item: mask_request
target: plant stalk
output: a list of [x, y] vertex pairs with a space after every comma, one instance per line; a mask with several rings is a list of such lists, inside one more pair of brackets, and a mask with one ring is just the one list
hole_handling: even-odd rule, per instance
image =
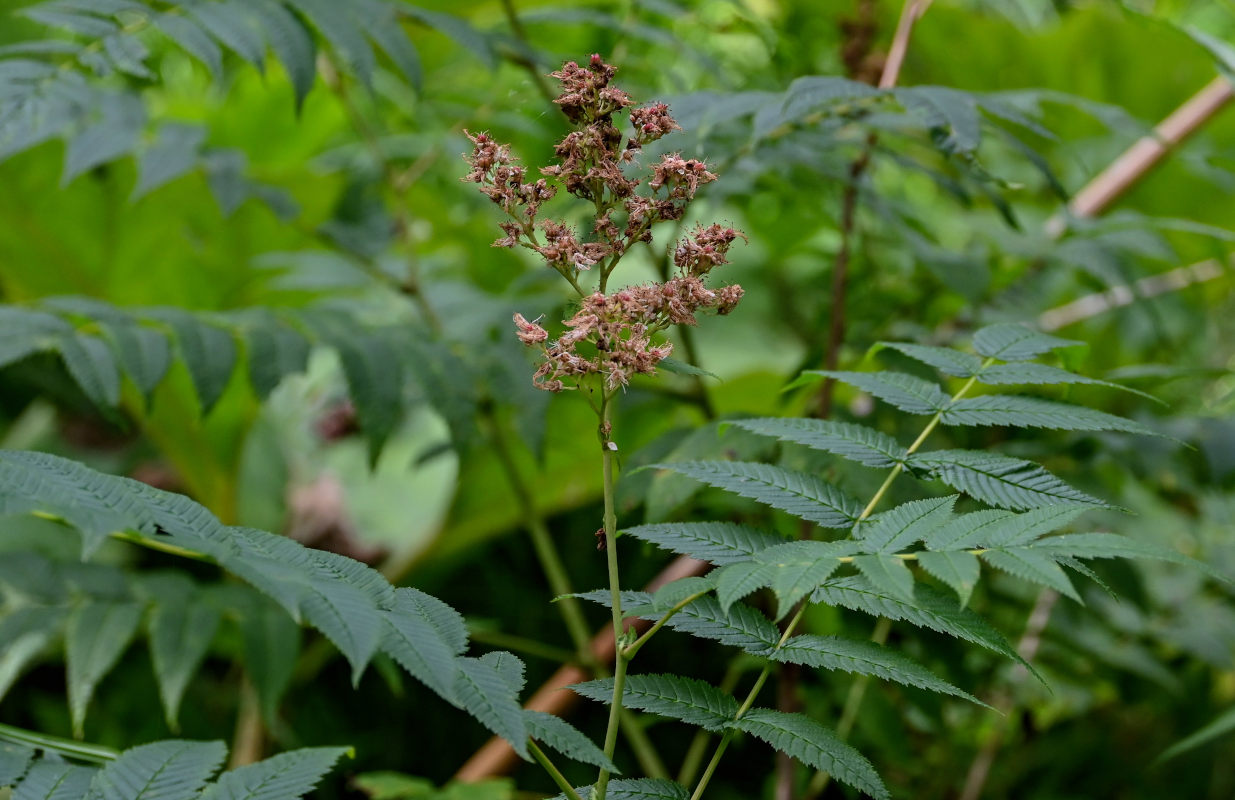
[[[615, 644], [614, 688], [604, 743], [604, 753], [612, 761], [620, 725], [627, 661], [622, 652], [623, 622], [624, 617], [621, 602], [621, 588], [616, 543], [618, 536], [615, 507], [614, 455], [611, 435], [611, 424], [612, 396], [602, 387], [599, 436], [602, 452], [604, 507], [603, 532], [610, 588], [613, 632]], [[610, 771], [602, 767], [599, 772], [593, 795], [594, 800], [604, 800]]]
[[582, 800], [575, 789], [553, 763], [547, 755], [533, 740], [528, 739], [528, 748], [531, 755], [546, 771], [564, 793], [569, 800]]

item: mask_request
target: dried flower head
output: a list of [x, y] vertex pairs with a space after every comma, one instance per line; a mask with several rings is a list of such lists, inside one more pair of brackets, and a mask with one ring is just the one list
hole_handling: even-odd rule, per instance
[[[474, 182], [511, 218], [499, 224], [504, 234], [493, 245], [533, 251], [583, 295], [578, 311], [563, 323], [566, 329], [554, 342], [542, 326], [515, 314], [516, 335], [524, 344], [541, 348], [545, 357], [532, 379], [537, 387], [556, 392], [598, 376], [609, 391], [625, 386], [634, 374], [651, 374], [673, 349], [661, 336], [670, 325], [696, 324], [699, 311], [729, 314], [743, 295], [739, 285], [710, 289], [703, 280], [714, 267], [727, 263], [728, 248], [744, 234], [723, 225], [700, 226], [677, 243], [672, 256], [680, 274], [664, 283], [633, 286], [606, 295], [608, 278], [623, 255], [640, 242], [650, 243], [656, 222], [681, 219], [700, 187], [717, 179], [703, 161], [669, 153], [650, 169], [646, 195], [638, 192], [642, 182], [627, 175], [622, 167], [634, 161], [643, 147], [680, 128], [663, 102], [637, 106], [625, 91], [611, 85], [617, 69], [595, 54], [583, 65], [569, 61], [551, 75], [561, 83], [561, 92], [555, 101], [575, 127], [553, 148], [556, 162], [539, 170], [543, 177], [531, 182], [506, 145], [495, 142], [487, 133], [467, 134], [474, 149], [465, 159], [471, 168], [464, 180]], [[595, 214], [584, 235], [562, 219], [537, 219], [542, 207], [558, 191], [548, 180], [594, 205]], [[586, 271], [598, 275], [600, 291], [587, 295], [578, 282]], [[632, 131], [625, 141], [614, 116], [628, 108]]]

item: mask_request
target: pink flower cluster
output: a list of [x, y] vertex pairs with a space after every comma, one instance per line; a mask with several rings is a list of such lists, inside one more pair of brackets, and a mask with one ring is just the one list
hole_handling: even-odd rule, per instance
[[[573, 195], [593, 203], [597, 212], [585, 236], [561, 219], [537, 220], [542, 205], [558, 191], [543, 178], [532, 182], [511, 156], [509, 146], [496, 143], [487, 133], [467, 134], [475, 147], [466, 160], [471, 169], [463, 180], [473, 182], [510, 216], [494, 246], [531, 249], [582, 292], [577, 279], [580, 273], [596, 268], [602, 291], [584, 296], [579, 311], [564, 323], [567, 329], [555, 342], [539, 323], [514, 315], [518, 338], [527, 345], [542, 347], [545, 359], [532, 379], [539, 388], [557, 392], [592, 375], [600, 375], [609, 391], [626, 385], [633, 374], [651, 374], [673, 348], [655, 337], [672, 324], [696, 324], [699, 310], [728, 314], [740, 300], [743, 290], [737, 285], [712, 290], [703, 279], [717, 265], [726, 264], [729, 247], [744, 234], [720, 225], [701, 226], [677, 244], [672, 257], [680, 274], [664, 283], [633, 286], [607, 295], [602, 293], [612, 269], [634, 244], [652, 241], [651, 226], [660, 221], [680, 220], [701, 186], [717, 179], [703, 161], [667, 153], [652, 167], [646, 195], [637, 191], [643, 182], [627, 176], [622, 165], [633, 162], [643, 147], [680, 128], [663, 102], [637, 107], [627, 93], [611, 85], [617, 70], [594, 54], [585, 67], [570, 61], [551, 75], [561, 81], [562, 91], [555, 101], [575, 127], [554, 148], [556, 163], [539, 171]], [[633, 131], [624, 141], [613, 117], [628, 108]]]

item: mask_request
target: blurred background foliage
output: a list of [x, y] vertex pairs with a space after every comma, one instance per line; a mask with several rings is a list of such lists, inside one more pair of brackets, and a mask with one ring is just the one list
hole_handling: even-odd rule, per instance
[[[1053, 471], [1133, 512], [1101, 519], [1103, 527], [1177, 547], [1235, 578], [1235, 303], [1228, 266], [1235, 209], [1235, 116], [1220, 113], [1098, 219], [1073, 219], [1060, 238], [1046, 231], [1067, 198], [1235, 59], [1235, 11], [1204, 1], [936, 0], [914, 30], [900, 85], [960, 89], [978, 105], [944, 105], [942, 123], [909, 94], [892, 101], [854, 96], [809, 76], [878, 77], [901, 7], [891, 0], [648, 0], [602, 3], [419, 0], [391, 31], [413, 43], [417, 59], [380, 56], [368, 84], [328, 46], [316, 54], [317, 81], [300, 102], [283, 64], [268, 58], [262, 72], [223, 50], [218, 73], [167, 40], [147, 36], [149, 76], [117, 73], [90, 80], [137, 96], [146, 112], [135, 159], [121, 152], [72, 175], [59, 137], [11, 154], [0, 144], [0, 296], [6, 304], [51, 308], [59, 296], [89, 297], [120, 308], [180, 307], [219, 321], [342, 319], [371, 327], [408, 368], [392, 416], [375, 429], [348, 366], [368, 344], [315, 349], [302, 371], [260, 382], [226, 370], [217, 401], [203, 414], [190, 374], [177, 365], [145, 397], [127, 382], [116, 410], [99, 412], [54, 359], [24, 358], [0, 370], [0, 445], [56, 452], [194, 496], [229, 523], [266, 528], [362, 559], [465, 610], [477, 642], [518, 649], [521, 637], [550, 645], [525, 654], [533, 687], [558, 666], [549, 656], [571, 646], [522, 528], [529, 509], [510, 479], [512, 469], [557, 542], [577, 590], [604, 584], [595, 544], [600, 488], [590, 416], [575, 398], [534, 391], [529, 360], [512, 336], [511, 312], [562, 319], [568, 298], [530, 258], [490, 246], [497, 233], [490, 204], [461, 181], [464, 130], [489, 130], [532, 165], [546, 164], [564, 128], [546, 72], [596, 51], [620, 67], [619, 83], [639, 100], [667, 99], [686, 131], [662, 143], [708, 161], [720, 173], [691, 214], [728, 220], [751, 237], [724, 272], [747, 293], [731, 319], [705, 319], [677, 352], [720, 378], [636, 382], [623, 397], [616, 429], [626, 469], [666, 458], [774, 456], [767, 445], [712, 424], [723, 417], [801, 413], [817, 407], [817, 394], [781, 391], [800, 369], [823, 366], [836, 308], [834, 274], [844, 241], [850, 250], [839, 365], [915, 367], [873, 344], [888, 338], [947, 345], [983, 323], [1027, 320], [1082, 297], [1210, 258], [1223, 265], [1212, 279], [1075, 320], [1059, 334], [1086, 342], [1060, 365], [1127, 383], [1164, 400], [1073, 386], [1086, 403], [1153, 423], [1185, 444], [1098, 435], [1017, 436], [1003, 450], [1044, 458]], [[1228, 798], [1235, 792], [1234, 739], [1217, 736], [1158, 766], [1155, 757], [1235, 706], [1235, 604], [1229, 590], [1181, 567], [1152, 563], [1099, 569], [1121, 600], [1090, 584], [1085, 608], [996, 579], [972, 600], [1015, 642], [1033, 609], [1049, 613], [1035, 661], [1050, 688], [944, 638], [894, 627], [893, 641], [959, 685], [1008, 710], [1004, 717], [901, 688], [871, 687], [852, 736], [902, 798], [957, 798], [976, 764], [991, 758], [982, 798]], [[256, 755], [295, 746], [349, 743], [357, 753], [320, 797], [420, 797], [446, 781], [486, 736], [439, 700], [378, 665], [351, 691], [347, 665], [318, 641], [285, 632], [284, 682], [263, 686]], [[241, 740], [252, 721], [241, 628], [223, 625], [183, 696], [178, 735]], [[63, 650], [51, 635], [0, 654], [0, 720], [67, 735]], [[122, 748], [173, 734], [151, 694], [150, 655], [137, 645], [101, 680], [85, 726], [86, 739]], [[783, 525], [678, 477], [633, 473], [622, 485], [622, 522], [688, 518], [705, 511]], [[167, 122], [201, 125], [201, 159], [147, 192], [141, 160]], [[6, 519], [0, 549], [61, 562], [75, 557], [63, 531], [40, 521]], [[730, 763], [767, 763], [767, 770], [734, 769], [712, 787], [716, 798], [772, 797], [775, 774], [756, 742], [742, 742]], [[725, 655], [668, 639], [647, 659], [721, 681]], [[846, 677], [804, 684], [803, 705], [815, 717], [835, 720], [851, 687]], [[532, 769], [449, 797], [505, 799], [551, 787]], [[179, 563], [109, 543], [99, 556], [107, 567], [148, 575]], [[838, 388], [833, 414], [900, 430], [864, 397]], [[0, 47], [48, 37], [37, 18], [5, 13]], [[237, 595], [205, 568], [192, 575], [226, 616]], [[665, 721], [648, 730], [674, 765], [688, 744]], [[632, 584], [652, 578], [664, 562], [651, 551], [630, 553]], [[821, 609], [812, 624], [867, 635], [866, 622]], [[870, 476], [822, 461], [819, 468], [860, 495]], [[638, 257], [630, 281], [654, 277], [665, 263], [657, 246]], [[1001, 434], [970, 429], [945, 444], [981, 449]], [[580, 707], [575, 722], [590, 732], [602, 727], [599, 709]], [[854, 186], [852, 229], [845, 235], [846, 185]], [[853, 183], [853, 164], [869, 149], [870, 163]], [[8, 13], [34, 4], [4, 0]]]

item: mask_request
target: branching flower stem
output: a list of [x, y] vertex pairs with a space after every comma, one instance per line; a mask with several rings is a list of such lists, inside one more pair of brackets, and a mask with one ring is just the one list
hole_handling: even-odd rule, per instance
[[[700, 800], [726, 749], [735, 729], [729, 728], [724, 734], [689, 800]], [[858, 516], [857, 523], [867, 519], [885, 496], [894, 480], [904, 469], [903, 460], [893, 467], [885, 480]], [[770, 659], [760, 673], [734, 717], [735, 721], [742, 718], [752, 705], [772, 672], [774, 662]], [[940, 410], [930, 420], [916, 439], [906, 450], [906, 456], [913, 455], [940, 424], [944, 411]], [[785, 628], [772, 652], [780, 650], [797, 627], [803, 617], [808, 604], [802, 603]], [[948, 406], [963, 398], [978, 381], [975, 374], [949, 399]], [[983, 362], [983, 369], [994, 363], [995, 359], [989, 358]]]
[[[604, 742], [604, 754], [611, 760], [615, 751], [617, 737], [619, 730], [627, 663], [629, 659], [623, 653], [622, 643], [624, 618], [621, 601], [621, 587], [617, 553], [617, 541], [618, 535], [615, 506], [614, 445], [611, 436], [611, 416], [613, 393], [602, 388], [599, 435], [602, 453], [604, 505], [603, 529], [611, 598], [613, 633], [615, 639], [614, 690]], [[610, 771], [602, 767], [599, 772], [593, 795], [594, 800], [604, 800]]]

